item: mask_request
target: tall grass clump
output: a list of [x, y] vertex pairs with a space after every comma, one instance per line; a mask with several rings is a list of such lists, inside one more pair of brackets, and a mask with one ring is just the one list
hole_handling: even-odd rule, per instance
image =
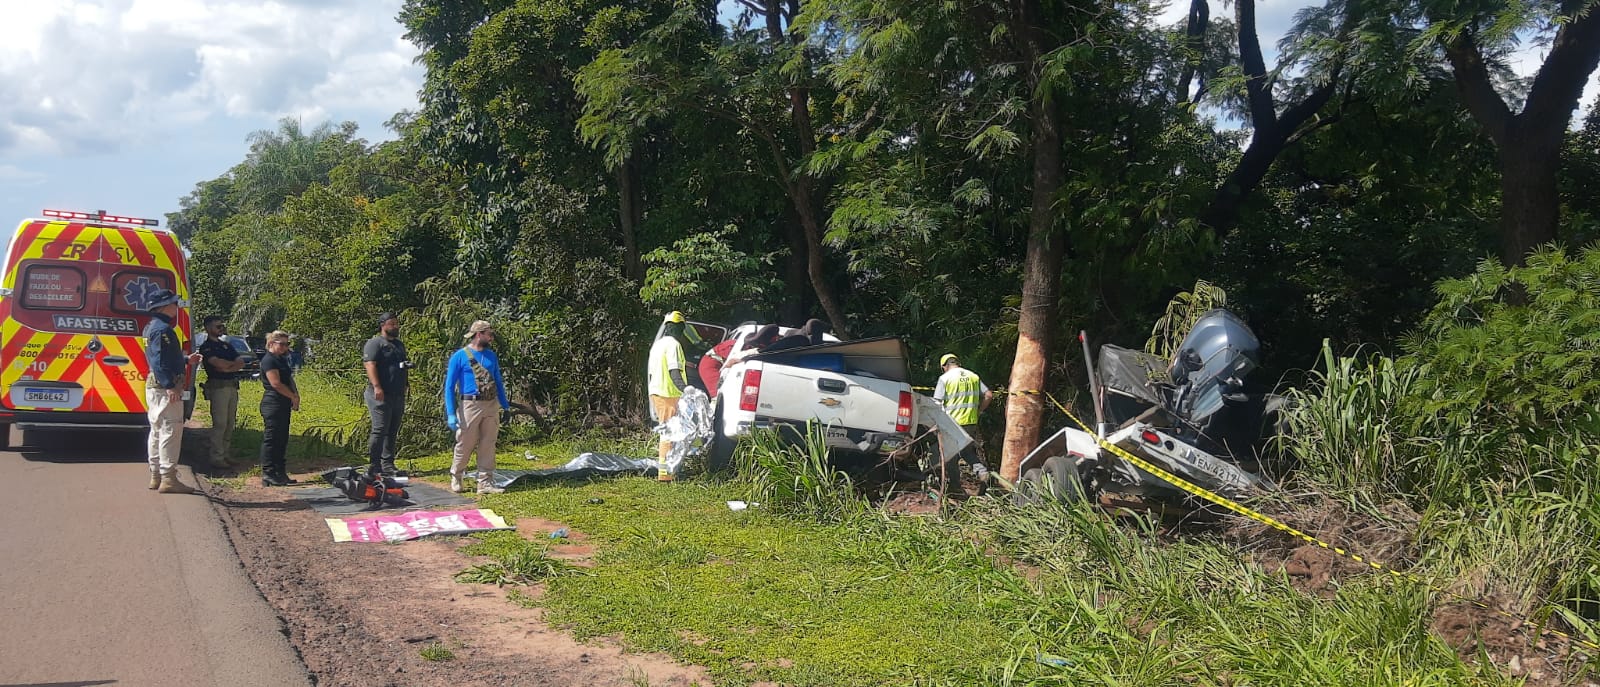
[[1415, 485], [1397, 482], [1416, 472], [1400, 463], [1411, 458], [1401, 445], [1409, 438], [1401, 423], [1396, 409], [1416, 383], [1416, 370], [1397, 365], [1393, 359], [1380, 356], [1365, 358], [1335, 356], [1326, 340], [1323, 346], [1322, 369], [1314, 371], [1312, 388], [1290, 390], [1293, 410], [1287, 417], [1290, 428], [1285, 447], [1299, 457], [1300, 469], [1311, 478], [1345, 492], [1373, 486], [1403, 491]]
[[749, 440], [740, 444], [735, 459], [740, 479], [749, 486], [749, 500], [775, 512], [812, 518], [824, 522], [837, 522], [865, 511], [866, 502], [858, 493], [850, 477], [830, 464], [823, 426], [812, 421], [798, 443], [774, 431], [761, 431], [750, 434]]
[[1600, 618], [1595, 599], [1600, 583], [1600, 478], [1595, 469], [1600, 453], [1600, 246], [1570, 256], [1558, 247], [1532, 254], [1526, 266], [1506, 268], [1490, 258], [1468, 277], [1442, 281], [1435, 287], [1440, 299], [1405, 342], [1403, 357], [1339, 358], [1326, 348], [1314, 388], [1298, 393], [1290, 419], [1295, 435], [1287, 441], [1311, 481], [1376, 503], [1401, 497], [1423, 516], [1417, 534], [1424, 567], [1440, 585], [1541, 616], [1560, 614], [1586, 632], [1586, 621]]

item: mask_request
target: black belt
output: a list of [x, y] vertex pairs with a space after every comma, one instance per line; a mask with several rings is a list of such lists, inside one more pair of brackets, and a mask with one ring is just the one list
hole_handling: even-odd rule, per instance
[[497, 397], [477, 394], [462, 394], [461, 399], [465, 401], [491, 401], [498, 400]]

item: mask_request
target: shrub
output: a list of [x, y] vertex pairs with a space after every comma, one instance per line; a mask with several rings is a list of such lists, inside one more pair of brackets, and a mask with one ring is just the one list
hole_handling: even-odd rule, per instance
[[736, 458], [738, 473], [751, 489], [749, 499], [777, 512], [807, 516], [823, 521], [837, 521], [864, 510], [865, 504], [848, 475], [836, 469], [829, 460], [823, 426], [811, 422], [801, 443], [794, 443], [775, 432], [756, 432], [740, 445]]

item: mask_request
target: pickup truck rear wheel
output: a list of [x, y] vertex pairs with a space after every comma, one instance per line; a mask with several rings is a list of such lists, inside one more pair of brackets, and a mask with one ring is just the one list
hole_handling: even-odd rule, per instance
[[724, 435], [723, 422], [723, 404], [719, 397], [713, 416], [711, 437], [707, 455], [707, 471], [711, 473], [721, 472], [729, 468], [736, 444], [736, 439]]

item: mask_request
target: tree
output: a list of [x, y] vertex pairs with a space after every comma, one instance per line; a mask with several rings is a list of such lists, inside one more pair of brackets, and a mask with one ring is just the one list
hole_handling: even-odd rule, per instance
[[[1600, 63], [1600, 14], [1588, 0], [1567, 0], [1501, 4], [1468, 2], [1457, 0], [1425, 0], [1398, 8], [1399, 22], [1427, 21], [1427, 28], [1419, 37], [1419, 47], [1439, 46], [1453, 71], [1456, 85], [1466, 110], [1495, 145], [1499, 155], [1501, 260], [1508, 265], [1522, 265], [1530, 251], [1557, 238], [1560, 210], [1557, 176], [1568, 125], [1590, 75]], [[1549, 41], [1549, 51], [1529, 86], [1518, 110], [1497, 85], [1497, 74], [1506, 70], [1506, 58], [1526, 34]]]
[[[802, 4], [797, 0], [744, 3], [747, 18], [725, 38], [724, 30], [695, 9], [682, 9], [648, 34], [637, 46], [605, 51], [580, 74], [578, 85], [585, 99], [585, 113], [580, 125], [585, 139], [605, 149], [608, 160], [616, 166], [628, 159], [641, 129], [667, 115], [691, 113], [729, 123], [763, 149], [766, 160], [761, 169], [783, 190], [798, 220], [797, 232], [791, 235], [790, 245], [800, 248], [810, 286], [836, 333], [847, 337], [850, 328], [827, 265], [824, 232], [827, 180], [818, 178], [805, 167], [821, 146], [823, 134], [816, 129], [814, 111], [829, 99], [816, 96], [812, 62], [805, 35], [793, 28]], [[749, 17], [760, 17], [763, 29], [747, 29]]]
[[[1289, 147], [1316, 130], [1337, 120], [1337, 115], [1324, 117], [1320, 114], [1342, 87], [1348, 100], [1351, 81], [1345, 74], [1345, 38], [1360, 20], [1358, 2], [1331, 2], [1323, 8], [1301, 12], [1295, 30], [1284, 40], [1287, 55], [1273, 71], [1268, 73], [1258, 37], [1255, 0], [1235, 0], [1237, 45], [1251, 135], [1249, 145], [1216, 190], [1212, 200], [1202, 215], [1202, 222], [1219, 235], [1225, 235], [1237, 221], [1241, 203], [1259, 186], [1275, 160]], [[1196, 44], [1195, 24], [1203, 24], [1208, 13], [1191, 10], [1189, 41], [1191, 51]], [[1299, 83], [1284, 83], [1283, 71], [1298, 66], [1311, 72]], [[1179, 102], [1186, 98], [1187, 80], [1180, 80]], [[1284, 106], [1279, 101], [1284, 97], [1297, 98]], [[1298, 59], [1308, 56], [1314, 58], [1297, 65]], [[1329, 44], [1334, 48], [1314, 49]], [[1207, 0], [1193, 0], [1202, 5]]]

